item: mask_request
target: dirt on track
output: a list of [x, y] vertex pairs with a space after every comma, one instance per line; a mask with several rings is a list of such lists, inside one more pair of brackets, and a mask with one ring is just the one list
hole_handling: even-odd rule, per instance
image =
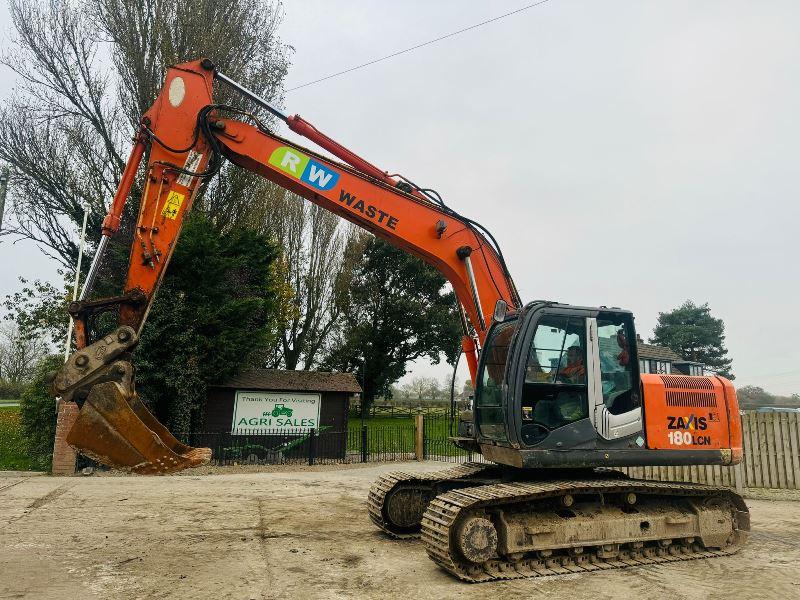
[[259, 599], [266, 598], [518, 598], [543, 597], [598, 600], [628, 598], [669, 599], [800, 598], [800, 494], [760, 492], [749, 501], [753, 532], [745, 549], [736, 556], [600, 572], [480, 584], [462, 584], [437, 568], [427, 557], [420, 541], [391, 541], [378, 532], [368, 519], [365, 500], [369, 485], [379, 474], [394, 470], [431, 471], [447, 467], [441, 463], [402, 463], [347, 467], [282, 468], [261, 472], [150, 477], [0, 477], [0, 598], [62, 599], [81, 598]]

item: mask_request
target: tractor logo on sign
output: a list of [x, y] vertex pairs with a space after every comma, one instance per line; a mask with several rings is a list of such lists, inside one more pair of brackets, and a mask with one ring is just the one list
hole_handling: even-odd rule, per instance
[[277, 417], [282, 416], [291, 417], [293, 413], [293, 409], [287, 407], [283, 404], [276, 404], [271, 412], [272, 417]]

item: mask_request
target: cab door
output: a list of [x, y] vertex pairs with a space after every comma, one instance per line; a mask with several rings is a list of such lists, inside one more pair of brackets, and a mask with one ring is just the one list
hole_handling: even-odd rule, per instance
[[566, 443], [570, 445], [583, 444], [595, 439], [596, 435], [589, 420], [589, 402], [587, 392], [587, 370], [586, 319], [590, 311], [584, 308], [562, 306], [547, 306], [530, 312], [520, 344], [514, 397], [517, 403], [510, 415], [518, 418], [517, 425], [511, 429], [519, 432], [519, 442], [526, 447], [547, 447], [552, 439], [552, 447], [562, 447]]
[[[588, 318], [586, 322], [589, 361], [587, 374], [590, 411], [590, 417], [599, 435], [605, 440], [614, 440], [641, 434], [643, 428], [641, 398], [635, 336], [631, 314], [627, 313], [600, 312], [597, 316]], [[645, 444], [642, 437], [640, 446]]]
[[506, 425], [507, 407], [507, 392], [506, 371], [516, 327], [516, 319], [492, 327], [481, 353], [474, 404], [474, 416], [479, 440], [491, 441], [496, 444], [507, 445], [508, 437]]

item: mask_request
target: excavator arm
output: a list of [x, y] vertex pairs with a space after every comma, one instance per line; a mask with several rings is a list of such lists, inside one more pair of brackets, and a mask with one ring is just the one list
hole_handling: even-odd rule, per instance
[[[203, 184], [218, 173], [224, 159], [260, 175], [421, 258], [441, 272], [452, 285], [459, 302], [463, 328], [462, 345], [474, 383], [479, 347], [485, 340], [495, 310], [520, 310], [520, 299], [496, 243], [482, 226], [447, 207], [433, 191], [422, 189], [401, 176], [391, 176], [328, 137], [298, 115], [289, 116], [219, 72], [207, 58], [170, 68], [160, 95], [141, 120], [132, 151], [103, 227], [103, 236], [80, 300], [70, 305], [78, 348], [54, 379], [53, 392], [64, 401], [76, 401], [81, 407], [77, 421], [67, 436], [67, 442], [106, 465], [146, 473], [168, 473], [209, 461], [210, 450], [182, 445], [150, 413], [135, 393], [134, 372], [129, 356], [138, 339], [180, 233], [181, 226]], [[120, 297], [85, 300], [97, 272], [97, 266], [108, 241], [120, 228], [123, 211], [139, 172], [144, 177], [124, 293]], [[275, 135], [254, 115], [235, 107], [213, 103], [214, 81], [230, 86], [283, 121], [293, 130], [344, 162], [338, 162]], [[91, 339], [91, 323], [101, 312], [119, 311], [119, 328], [97, 340]]]

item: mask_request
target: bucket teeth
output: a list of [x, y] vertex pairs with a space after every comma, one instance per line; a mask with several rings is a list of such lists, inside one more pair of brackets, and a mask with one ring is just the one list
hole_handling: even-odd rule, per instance
[[144, 474], [167, 474], [206, 464], [211, 460], [211, 450], [207, 448], [194, 448], [181, 443], [155, 418], [135, 394], [129, 395], [119, 382], [106, 382], [94, 385], [80, 410], [75, 423], [67, 436], [67, 442], [88, 456], [109, 467]]

